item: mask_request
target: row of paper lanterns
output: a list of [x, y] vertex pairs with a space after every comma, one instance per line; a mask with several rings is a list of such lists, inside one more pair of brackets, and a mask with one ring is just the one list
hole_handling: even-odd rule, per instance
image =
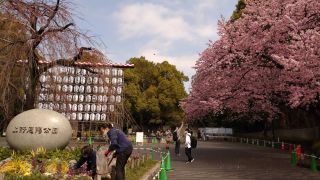
[[47, 109], [65, 112], [65, 111], [82, 112], [106, 112], [108, 111], [113, 112], [115, 108], [113, 107], [116, 107], [112, 104], [108, 105], [104, 104], [68, 104], [62, 103], [64, 104], [54, 103], [38, 103], [37, 106], [40, 109]]
[[[49, 74], [50, 73], [54, 73], [56, 74], [63, 73], [74, 74], [81, 75], [85, 75], [90, 73], [91, 75], [93, 74], [85, 69], [76, 68], [72, 67], [68, 67], [58, 66], [60, 67], [55, 67], [48, 69]], [[113, 69], [105, 68], [95, 68], [93, 71], [98, 73], [106, 75], [110, 75], [112, 73], [113, 76], [123, 76], [123, 71], [122, 69], [112, 68]]]
[[[51, 81], [55, 83], [74, 84], [95, 84], [93, 85], [99, 84], [101, 85], [110, 83], [110, 78], [108, 77], [100, 78], [102, 77], [96, 77], [86, 76], [88, 77], [82, 76], [75, 76], [77, 77], [71, 76], [67, 76], [45, 75], [41, 75], [39, 79], [41, 83], [50, 83]], [[123, 78], [115, 78], [115, 77], [111, 79], [111, 83], [114, 84], [122, 84], [123, 82]]]
[[[58, 85], [57, 84], [56, 89], [59, 93], [61, 91], [65, 93], [69, 92], [70, 93], [90, 93], [99, 94], [97, 93], [103, 94], [108, 93], [109, 89], [109, 88], [108, 86], [87, 86], [79, 85], [81, 86], [75, 85]], [[122, 87], [120, 86], [116, 87], [114, 87], [110, 88], [111, 89], [111, 94], [121, 94], [122, 92]], [[49, 86], [43, 86], [46, 88], [41, 88], [41, 92], [47, 92], [47, 89], [51, 87]]]
[[74, 120], [81, 121], [106, 121], [107, 117], [108, 116], [104, 113], [100, 114], [101, 113], [61, 113], [69, 120], [71, 120], [76, 121]]
[[119, 103], [122, 101], [122, 97], [119, 95], [116, 96], [112, 95], [108, 97], [107, 95], [85, 95], [79, 94], [81, 95], [76, 94], [58, 95], [60, 94], [53, 95], [55, 94], [46, 94], [40, 93], [39, 97], [39, 101], [54, 101], [61, 102], [59, 101], [65, 102], [63, 101], [72, 102], [84, 102], [91, 103], [101, 102], [105, 103], [109, 102], [113, 103], [115, 102]]

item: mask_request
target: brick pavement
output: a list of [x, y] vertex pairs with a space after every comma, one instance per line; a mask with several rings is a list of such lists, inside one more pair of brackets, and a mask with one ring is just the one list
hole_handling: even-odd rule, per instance
[[173, 154], [173, 147], [171, 147], [171, 155], [172, 166], [174, 170], [167, 173], [169, 180], [209, 180], [214, 179], [221, 180], [264, 179], [280, 180], [281, 179], [296, 180], [309, 179], [307, 180], [320, 179], [320, 172], [315, 173], [306, 168], [298, 167], [292, 167], [290, 164], [290, 154], [282, 152], [278, 150], [245, 144], [224, 142], [198, 142], [198, 148], [193, 152], [195, 160], [193, 163], [185, 164], [186, 157], [184, 154], [184, 149], [181, 149], [181, 156], [176, 158]]

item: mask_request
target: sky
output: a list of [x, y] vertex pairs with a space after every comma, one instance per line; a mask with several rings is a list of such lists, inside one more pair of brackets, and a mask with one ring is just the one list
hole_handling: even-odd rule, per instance
[[219, 38], [217, 31], [217, 22], [222, 18], [229, 19], [235, 7], [238, 0], [75, 0], [75, 20], [77, 26], [92, 36], [100, 43], [98, 49], [105, 53], [112, 62], [125, 64], [130, 58], [144, 56], [148, 60], [155, 62], [160, 62], [167, 61], [188, 76], [190, 80], [184, 84], [187, 92], [189, 92], [191, 85], [191, 78], [195, 73], [194, 67], [196, 62], [199, 58], [199, 54], [207, 48], [209, 40], [215, 41]]

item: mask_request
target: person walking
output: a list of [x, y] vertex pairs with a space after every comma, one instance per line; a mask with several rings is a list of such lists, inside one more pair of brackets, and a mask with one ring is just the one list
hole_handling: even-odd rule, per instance
[[191, 138], [192, 132], [191, 130], [187, 128], [185, 131], [185, 137], [186, 135], [185, 144], [185, 154], [187, 155], [188, 159], [186, 162], [187, 163], [193, 162], [194, 160], [194, 158], [192, 156]]
[[183, 122], [180, 127], [176, 127], [173, 133], [173, 141], [175, 141], [175, 154], [176, 156], [180, 156], [180, 150], [181, 140], [180, 133], [182, 126], [183, 128]]
[[105, 136], [107, 135], [110, 141], [110, 144], [108, 150], [104, 153], [107, 157], [111, 152], [115, 150], [115, 155], [117, 159], [116, 164], [116, 174], [115, 179], [118, 180], [125, 180], [125, 166], [127, 162], [127, 161], [131, 154], [133, 150], [133, 148], [132, 144], [128, 139], [124, 133], [124, 132], [118, 129], [114, 128], [113, 128], [112, 124], [108, 123], [106, 124], [102, 124], [99, 129], [102, 135]]

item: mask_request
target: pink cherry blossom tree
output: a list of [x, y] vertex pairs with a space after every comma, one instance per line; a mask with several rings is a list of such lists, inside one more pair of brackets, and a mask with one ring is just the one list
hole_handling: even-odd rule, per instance
[[251, 120], [261, 120], [261, 113], [266, 114], [269, 121], [281, 113], [279, 105], [284, 104], [292, 108], [308, 108], [318, 102], [320, 89], [320, 1], [316, 0], [249, 0], [240, 18], [233, 22], [223, 20], [219, 21], [219, 31], [220, 39], [215, 42], [210, 42], [208, 48], [201, 53], [201, 57], [196, 64], [196, 74], [193, 78], [192, 85], [192, 90], [188, 98], [181, 103], [189, 120], [193, 120], [203, 116], [210, 112], [221, 113], [227, 108], [238, 114], [254, 114]]

